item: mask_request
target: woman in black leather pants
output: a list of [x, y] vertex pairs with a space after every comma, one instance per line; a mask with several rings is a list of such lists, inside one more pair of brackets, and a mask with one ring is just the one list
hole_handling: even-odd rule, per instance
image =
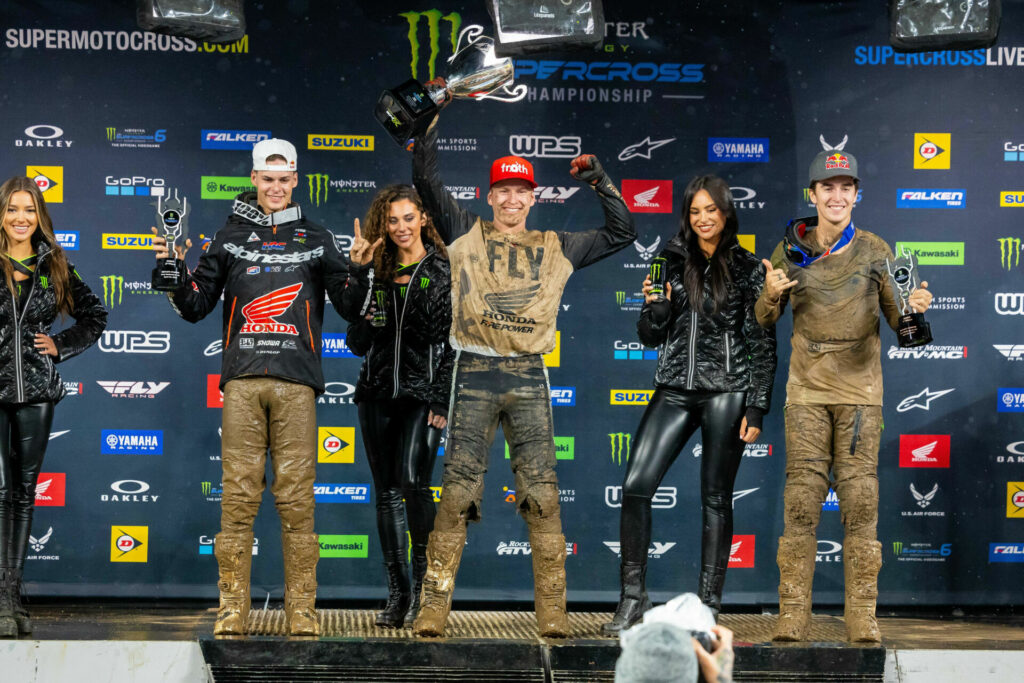
[[717, 617], [732, 540], [732, 490], [745, 443], [752, 443], [760, 434], [763, 416], [769, 408], [776, 363], [774, 331], [762, 329], [755, 319], [754, 305], [763, 283], [765, 270], [757, 258], [737, 243], [738, 222], [728, 183], [715, 176], [694, 177], [684, 192], [680, 230], [660, 255], [666, 259], [666, 281], [664, 301], [650, 295], [650, 278], [644, 282], [645, 303], [638, 324], [638, 337], [646, 346], [660, 347], [654, 394], [640, 422], [624, 482], [620, 532], [621, 548], [621, 598], [612, 621], [602, 626], [605, 634], [615, 634], [637, 622], [651, 605], [644, 584], [651, 531], [651, 500], [666, 472], [697, 428], [702, 429], [701, 488], [703, 527], [698, 595]]
[[[447, 342], [451, 323], [450, 270], [445, 248], [413, 187], [400, 185], [385, 188], [376, 195], [367, 214], [363, 235], [356, 219], [349, 283], [355, 295], [349, 300], [363, 303], [361, 310], [350, 312], [359, 321], [349, 326], [348, 343], [354, 354], [365, 356], [355, 394], [365, 446], [375, 486], [378, 530], [388, 575], [389, 597], [384, 610], [377, 615], [376, 624], [394, 629], [412, 623], [418, 611], [421, 584], [426, 570], [426, 547], [436, 511], [429, 486], [442, 432], [446, 425], [454, 354]], [[406, 546], [407, 527], [411, 542], [412, 580], [410, 585]], [[375, 312], [380, 326], [373, 325]]]
[[[6, 291], [0, 294], [0, 636], [9, 637], [32, 631], [29, 616], [21, 602], [22, 572], [31, 528], [36, 485], [49, 438], [55, 404], [64, 396], [64, 386], [54, 365], [82, 352], [98, 339], [106, 324], [107, 312], [70, 264], [56, 240], [42, 194], [33, 180], [15, 175], [0, 187], [0, 209], [2, 216], [0, 271]], [[75, 324], [52, 336], [49, 331], [58, 314], [73, 316]]]

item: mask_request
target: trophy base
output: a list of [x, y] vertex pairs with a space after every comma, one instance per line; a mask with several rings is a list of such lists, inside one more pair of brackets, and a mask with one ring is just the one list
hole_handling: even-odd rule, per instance
[[178, 289], [184, 281], [185, 271], [184, 263], [177, 258], [157, 259], [157, 266], [152, 273], [151, 288], [157, 291], [174, 291]]
[[926, 322], [922, 313], [914, 313], [900, 316], [897, 331], [898, 342], [900, 347], [905, 348], [909, 348], [921, 346], [930, 343], [933, 339], [930, 329], [930, 324]]
[[426, 131], [439, 109], [426, 88], [416, 80], [412, 79], [393, 89], [383, 91], [379, 97], [375, 106], [374, 115], [377, 120], [400, 146], [405, 146], [409, 140], [417, 137]]

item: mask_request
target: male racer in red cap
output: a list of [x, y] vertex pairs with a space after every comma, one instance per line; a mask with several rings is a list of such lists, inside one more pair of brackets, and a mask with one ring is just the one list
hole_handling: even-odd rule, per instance
[[413, 628], [418, 635], [442, 635], [451, 605], [454, 581], [466, 538], [467, 522], [480, 520], [481, 499], [488, 455], [499, 419], [510, 450], [519, 510], [528, 526], [535, 582], [535, 609], [541, 636], [568, 637], [565, 573], [566, 543], [562, 534], [548, 378], [542, 355], [554, 349], [556, 320], [565, 283], [574, 270], [585, 267], [628, 246], [637, 237], [632, 218], [620, 194], [593, 155], [581, 155], [571, 162], [570, 174], [595, 189], [605, 215], [605, 227], [579, 232], [526, 230], [526, 219], [535, 201], [533, 167], [527, 159], [506, 156], [492, 163], [487, 201], [494, 211], [490, 221], [461, 208], [443, 187], [437, 167], [436, 120], [414, 146], [413, 180], [448, 249], [452, 276], [453, 317], [451, 343], [458, 353], [453, 381], [453, 403], [439, 509], [427, 549], [428, 568], [423, 587], [421, 610]]

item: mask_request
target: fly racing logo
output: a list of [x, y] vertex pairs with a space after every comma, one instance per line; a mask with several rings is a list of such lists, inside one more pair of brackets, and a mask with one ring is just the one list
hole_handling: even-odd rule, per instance
[[1022, 250], [1022, 243], [1021, 238], [1016, 237], [997, 238], [1000, 249], [1000, 265], [1007, 270], [1020, 266], [1020, 254]]
[[996, 293], [994, 297], [994, 302], [995, 312], [1000, 315], [1024, 315], [1024, 293]]
[[562, 204], [581, 189], [577, 187], [549, 186], [537, 186], [534, 190], [534, 194], [535, 198], [538, 203], [557, 203]]
[[1019, 361], [1024, 359], [1024, 345], [1010, 344], [993, 344], [994, 348], [1002, 354], [1006, 359], [1013, 361]]
[[919, 507], [923, 509], [928, 507], [938, 492], [939, 488], [937, 482], [928, 493], [922, 494], [917, 491], [913, 483], [910, 483], [909, 489]]
[[641, 142], [628, 146], [621, 151], [618, 156], [618, 161], [627, 161], [637, 157], [651, 160], [651, 151], [675, 141], [677, 138], [672, 138], [652, 141], [650, 135]]
[[649, 246], [645, 248], [637, 239], [633, 243], [640, 257], [644, 261], [650, 261], [656, 254], [660, 245], [661, 239], [659, 235], [654, 242]]
[[930, 410], [930, 403], [934, 400], [938, 398], [954, 391], [954, 389], [939, 390], [932, 392], [927, 386], [924, 390], [914, 395], [905, 398], [897, 405], [897, 412], [906, 412], [915, 408], [926, 410]]
[[170, 382], [134, 381], [98, 381], [96, 382], [105, 390], [115, 398], [152, 398], [169, 386]]
[[[457, 38], [460, 32], [461, 24], [461, 17], [459, 13], [453, 12], [443, 15], [441, 11], [436, 9], [432, 9], [420, 12], [411, 11], [398, 14], [407, 20], [409, 26], [408, 37], [411, 55], [410, 65], [412, 78], [422, 81], [435, 79], [437, 59], [441, 52], [440, 40], [441, 34], [441, 21], [447, 22], [450, 29], [444, 32], [449, 36], [451, 52], [454, 53], [457, 46]], [[420, 76], [421, 47], [419, 35], [420, 19], [425, 19], [428, 31], [428, 44], [427, 71], [424, 78]]]
[[[648, 549], [648, 557], [656, 559], [665, 554], [677, 544], [676, 542], [660, 542], [654, 541]], [[612, 552], [621, 557], [621, 542], [605, 541], [603, 542]]]
[[285, 334], [295, 336], [299, 334], [295, 325], [278, 322], [277, 317], [284, 314], [297, 297], [304, 283], [300, 282], [292, 285], [285, 286], [261, 296], [246, 304], [242, 309], [242, 313], [246, 320], [238, 334]]
[[894, 360], [921, 359], [942, 360], [957, 360], [966, 358], [968, 350], [966, 346], [948, 346], [926, 345], [921, 347], [911, 348], [903, 348], [891, 345], [887, 355], [889, 359]]

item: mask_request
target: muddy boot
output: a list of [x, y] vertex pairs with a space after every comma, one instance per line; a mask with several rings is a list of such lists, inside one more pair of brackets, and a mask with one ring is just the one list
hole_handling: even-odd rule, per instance
[[16, 637], [18, 634], [18, 628], [14, 617], [12, 592], [13, 590], [13, 569], [4, 568], [0, 570], [0, 637]]
[[422, 587], [427, 568], [426, 551], [426, 546], [413, 545], [412, 550], [412, 602], [405, 618], [405, 626], [411, 627], [420, 609], [420, 604]]
[[422, 586], [420, 608], [413, 624], [414, 634], [421, 636], [439, 636], [443, 633], [451, 607], [455, 579], [465, 544], [466, 531], [464, 527], [452, 532], [431, 531], [426, 551], [427, 566]]
[[551, 637], [564, 638], [570, 635], [566, 604], [566, 579], [565, 570], [566, 548], [564, 535], [558, 533], [530, 533], [530, 539], [535, 589], [535, 611], [539, 634], [543, 637]]
[[31, 620], [28, 612], [22, 603], [22, 576], [23, 570], [19, 569], [13, 569], [9, 571], [12, 573], [12, 609], [14, 618], [17, 624], [19, 634], [27, 634], [32, 632]]
[[314, 533], [282, 533], [285, 577], [285, 594], [284, 605], [287, 631], [290, 636], [319, 636], [319, 626], [315, 603], [317, 586], [316, 567], [319, 557], [318, 535]]
[[714, 618], [717, 623], [721, 607], [721, 602], [726, 572], [725, 568], [710, 566], [702, 566], [699, 577], [698, 588], [698, 597], [711, 611]]
[[866, 538], [855, 538], [847, 537], [844, 542], [845, 609], [844, 618], [849, 642], [876, 643], [882, 642], [875, 614], [877, 595], [877, 577], [882, 564], [881, 544], [877, 541]]
[[218, 563], [219, 573], [218, 587], [220, 591], [220, 602], [214, 629], [214, 635], [244, 635], [250, 606], [250, 577], [253, 537], [253, 533], [234, 534], [222, 532], [215, 536], [214, 553]]
[[780, 609], [772, 639], [774, 641], [802, 641], [806, 639], [810, 623], [812, 586], [817, 544], [814, 536], [783, 537], [779, 539], [777, 558], [780, 574], [779, 594], [780, 602]]
[[653, 607], [647, 595], [645, 587], [646, 563], [633, 563], [621, 562], [620, 567], [620, 600], [612, 620], [602, 625], [602, 634], [608, 636], [617, 636], [620, 632], [629, 628], [642, 619], [644, 613]]
[[386, 558], [385, 566], [387, 575], [389, 595], [384, 609], [376, 615], [376, 625], [387, 628], [400, 628], [403, 624], [411, 602], [411, 593], [408, 566], [403, 557], [404, 553], [400, 551]]

